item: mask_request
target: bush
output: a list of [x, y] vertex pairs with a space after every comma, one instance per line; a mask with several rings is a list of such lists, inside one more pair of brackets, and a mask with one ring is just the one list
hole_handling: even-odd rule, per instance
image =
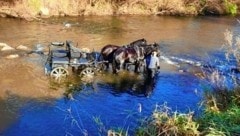
[[225, 5], [227, 13], [232, 15], [236, 15], [237, 13], [237, 5], [233, 3], [228, 1], [229, 0], [224, 0]]
[[172, 112], [171, 109], [164, 104], [165, 105], [157, 106], [157, 107], [153, 113], [152, 116], [145, 120], [137, 130], [136, 135], [139, 136], [144, 136], [163, 135], [172, 135], [177, 136], [200, 135], [200, 133], [198, 130], [198, 126], [199, 126], [197, 122], [193, 121], [193, 113], [191, 112], [187, 114], [183, 114], [176, 112]]
[[226, 111], [218, 112], [210, 111], [206, 111], [198, 121], [198, 122], [200, 125], [200, 129], [206, 136], [206, 134], [211, 135], [209, 134], [222, 135], [226, 135], [230, 136], [235, 135], [240, 135], [240, 107], [235, 105], [231, 105]]

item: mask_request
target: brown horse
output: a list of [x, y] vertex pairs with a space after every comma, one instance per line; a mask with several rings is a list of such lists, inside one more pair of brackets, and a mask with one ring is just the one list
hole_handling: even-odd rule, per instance
[[146, 63], [145, 65], [146, 60], [145, 59], [154, 51], [156, 51], [158, 54], [159, 56], [160, 52], [160, 45], [156, 43], [152, 43], [154, 44], [144, 45], [144, 44], [140, 46], [139, 44], [137, 45], [130, 45], [118, 48], [114, 53], [113, 56], [113, 73], [116, 73], [122, 69], [126, 69], [126, 63], [135, 65], [135, 72], [139, 72], [140, 65], [146, 67]]
[[159, 56], [160, 54], [160, 45], [159, 44], [154, 42], [153, 44], [150, 44], [146, 46], [145, 46], [144, 50], [145, 48], [145, 54], [146, 56], [150, 55], [153, 51], [156, 51]]
[[115, 51], [119, 48], [120, 48], [120, 46], [108, 44], [109, 45], [104, 46], [101, 50], [100, 54], [99, 58], [100, 56], [99, 60], [107, 61], [108, 62], [104, 64], [106, 64], [106, 69], [110, 68], [109, 67], [109, 63], [112, 63], [113, 61], [113, 55]]
[[143, 61], [145, 56], [144, 57], [145, 52], [143, 47], [140, 47], [136, 45], [135, 46], [123, 47], [119, 48], [114, 52], [113, 59], [113, 73], [117, 73], [119, 71], [123, 69], [126, 69], [126, 63], [132, 64], [135, 65], [135, 72], [138, 72], [140, 64], [140, 61]]
[[[123, 46], [114, 45], [110, 44], [109, 44], [105, 46], [101, 49], [100, 57], [99, 55], [99, 60], [105, 61], [109, 62], [104, 64], [106, 64], [106, 69], [110, 68], [109, 67], [109, 63], [111, 63], [112, 65], [113, 61], [113, 55], [115, 51], [121, 47]], [[124, 46], [126, 47], [141, 46], [139, 47], [145, 46], [147, 45], [147, 41], [143, 38], [141, 39], [139, 39], [130, 43], [130, 44]]]

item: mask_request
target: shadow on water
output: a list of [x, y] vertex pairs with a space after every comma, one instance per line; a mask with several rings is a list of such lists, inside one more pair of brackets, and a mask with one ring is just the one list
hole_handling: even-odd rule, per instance
[[124, 71], [123, 71], [117, 75], [107, 74], [106, 74], [102, 77], [99, 80], [101, 85], [104, 86], [111, 88], [113, 94], [115, 95], [119, 95], [122, 93], [127, 93], [131, 95], [141, 96], [145, 96], [148, 94], [146, 90], [142, 87], [144, 86], [148, 86], [149, 85], [147, 80], [143, 74], [136, 74], [132, 72]]

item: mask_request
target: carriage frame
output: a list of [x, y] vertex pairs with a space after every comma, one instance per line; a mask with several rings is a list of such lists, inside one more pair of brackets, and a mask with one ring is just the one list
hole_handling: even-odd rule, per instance
[[71, 41], [66, 40], [66, 44], [63, 42], [52, 42], [49, 46], [48, 58], [45, 64], [45, 74], [48, 75], [55, 80], [60, 81], [70, 75], [69, 69], [71, 69], [73, 73], [78, 75], [81, 77], [93, 77], [96, 73], [100, 71], [103, 63], [107, 63], [104, 61], [99, 61], [98, 58], [98, 54], [95, 52], [84, 51], [76, 47], [72, 41]]

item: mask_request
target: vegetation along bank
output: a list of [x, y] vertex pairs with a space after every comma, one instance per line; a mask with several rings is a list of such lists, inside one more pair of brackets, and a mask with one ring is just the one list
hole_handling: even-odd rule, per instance
[[7, 17], [22, 18], [28, 20], [43, 18], [54, 16], [72, 16], [95, 15], [132, 15], [130, 14], [139, 15], [169, 15], [186, 16], [209, 15], [235, 15], [240, 13], [239, 11], [240, 1], [238, 0], [0, 0], [0, 17]]

